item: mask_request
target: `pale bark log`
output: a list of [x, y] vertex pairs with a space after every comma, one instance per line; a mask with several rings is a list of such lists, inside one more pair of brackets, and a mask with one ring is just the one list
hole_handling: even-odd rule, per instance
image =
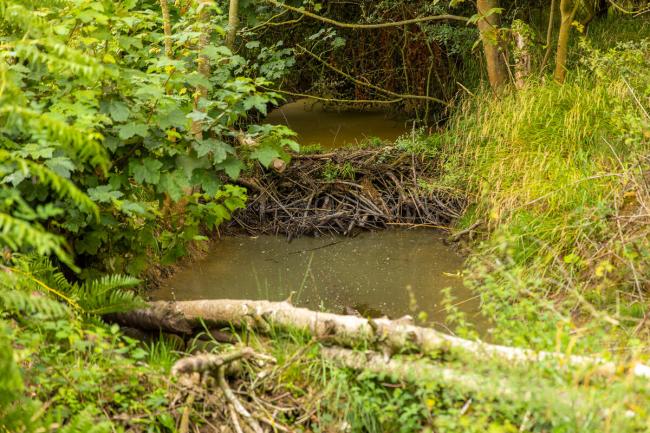
[[362, 352], [336, 347], [325, 347], [321, 349], [322, 357], [338, 365], [338, 366], [371, 373], [387, 375], [393, 379], [413, 383], [434, 382], [446, 387], [453, 388], [464, 393], [486, 393], [499, 396], [508, 399], [516, 399], [517, 395], [511, 388], [509, 383], [503, 380], [488, 379], [470, 372], [447, 368], [433, 363], [430, 359], [408, 360], [392, 358], [388, 359], [382, 354], [370, 351]]
[[[480, 358], [492, 356], [498, 359], [515, 362], [532, 362], [553, 361], [560, 365], [569, 367], [592, 368], [594, 373], [610, 375], [622, 371], [619, 365], [594, 357], [567, 355], [562, 353], [541, 351], [489, 344], [479, 341], [472, 341], [445, 334], [430, 328], [419, 327], [404, 322], [385, 319], [370, 319], [319, 312], [293, 306], [286, 302], [279, 302], [222, 299], [187, 301], [172, 303], [161, 301], [151, 303], [148, 310], [113, 315], [114, 321], [137, 327], [136, 321], [140, 317], [146, 318], [146, 327], [152, 327], [152, 317], [160, 316], [160, 330], [175, 332], [172, 326], [179, 326], [178, 332], [186, 333], [188, 328], [202, 328], [202, 322], [208, 325], [247, 327], [267, 334], [272, 328], [308, 330], [312, 335], [348, 347], [355, 347], [363, 343], [371, 343], [381, 346], [394, 353], [405, 348], [415, 349], [422, 353], [430, 353], [440, 351], [451, 351]], [[642, 364], [630, 365], [629, 372], [636, 376], [650, 378], [650, 367]]]

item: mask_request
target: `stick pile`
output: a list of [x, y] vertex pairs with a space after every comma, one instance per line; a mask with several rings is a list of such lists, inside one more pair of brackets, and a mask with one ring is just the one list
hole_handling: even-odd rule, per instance
[[364, 149], [340, 149], [333, 153], [297, 156], [282, 173], [259, 170], [252, 177], [240, 179], [239, 183], [248, 188], [250, 197], [248, 207], [234, 216], [233, 224], [242, 228], [250, 235], [269, 234], [277, 235], [282, 234], [291, 238], [302, 235], [336, 234], [349, 235], [360, 229], [378, 229], [393, 225], [447, 226], [461, 215], [466, 203], [465, 197], [446, 189], [433, 187], [438, 164], [431, 158], [407, 153], [394, 147]]

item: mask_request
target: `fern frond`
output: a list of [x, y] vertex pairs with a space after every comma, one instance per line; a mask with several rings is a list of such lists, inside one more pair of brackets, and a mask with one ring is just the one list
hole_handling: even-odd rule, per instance
[[0, 212], [0, 244], [6, 245], [11, 249], [16, 251], [27, 249], [32, 249], [41, 255], [47, 255], [54, 254], [63, 262], [74, 269], [76, 268], [67, 252], [64, 250], [65, 240], [60, 236], [48, 232], [38, 225], [21, 220], [6, 213]]
[[138, 295], [130, 291], [124, 289], [131, 288], [141, 283], [139, 279], [133, 277], [122, 275], [109, 275], [96, 280], [90, 281], [80, 285], [74, 285], [69, 293], [77, 299], [82, 309], [88, 314], [101, 315], [110, 313], [126, 311], [137, 308], [143, 307], [146, 303]]
[[89, 161], [94, 165], [100, 167], [105, 173], [108, 169], [109, 163], [109, 159], [105, 149], [99, 141], [104, 137], [96, 132], [82, 130], [63, 121], [47, 113], [43, 113], [27, 108], [6, 103], [0, 107], [0, 116], [4, 115], [13, 116], [21, 120], [32, 128], [44, 134], [54, 140], [53, 144], [57, 144], [61, 146], [69, 146], [79, 157], [83, 161]]
[[71, 418], [68, 422], [57, 430], [60, 433], [109, 433], [114, 429], [111, 423], [105, 419], [100, 421], [95, 418], [87, 408]]
[[45, 296], [37, 296], [20, 290], [4, 288], [0, 288], [0, 311], [15, 313], [39, 314], [47, 318], [52, 319], [68, 316], [70, 312], [63, 304]]
[[39, 30], [51, 28], [51, 24], [41, 16], [33, 12], [34, 9], [28, 9], [28, 5], [16, 3], [15, 1], [0, 0], [0, 20], [19, 27], [24, 30], [38, 31]]
[[68, 198], [82, 210], [94, 214], [98, 219], [99, 215], [99, 209], [95, 203], [84, 193], [80, 190], [70, 181], [62, 177], [47, 167], [36, 162], [18, 156], [13, 153], [0, 149], [0, 161], [10, 161], [15, 163], [24, 174], [37, 177], [39, 181], [48, 185], [63, 198]]
[[75, 75], [91, 80], [95, 80], [99, 79], [107, 72], [103, 65], [96, 59], [64, 44], [52, 40], [40, 39], [34, 39], [32, 40], [26, 40], [16, 41], [14, 45], [14, 50], [18, 58], [22, 59], [26, 59], [34, 63], [40, 63], [46, 65], [49, 70], [67, 75]]

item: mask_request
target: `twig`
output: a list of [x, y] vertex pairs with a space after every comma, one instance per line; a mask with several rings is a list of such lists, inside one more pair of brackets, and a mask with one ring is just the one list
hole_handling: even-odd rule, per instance
[[465, 23], [469, 22], [469, 18], [455, 15], [446, 14], [442, 15], [428, 16], [393, 22], [369, 24], [361, 24], [341, 22], [312, 13], [303, 9], [297, 8], [275, 0], [264, 0], [274, 5], [303, 15], [341, 28], [358, 29], [374, 29], [401, 26], [425, 22], [436, 21], [460, 21]]
[[237, 414], [241, 416], [249, 426], [255, 433], [263, 433], [263, 431], [257, 420], [252, 416], [235, 395], [225, 379], [225, 369], [223, 365], [217, 369], [217, 381], [226, 399]]

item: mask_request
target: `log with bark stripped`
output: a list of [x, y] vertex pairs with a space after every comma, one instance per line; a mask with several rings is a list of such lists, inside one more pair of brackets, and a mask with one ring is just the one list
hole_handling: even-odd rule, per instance
[[245, 327], [267, 334], [272, 328], [308, 330], [314, 337], [324, 339], [345, 347], [355, 347], [361, 344], [371, 344], [394, 353], [407, 349], [425, 353], [444, 351], [476, 357], [492, 357], [513, 362], [531, 362], [552, 361], [559, 365], [589, 369], [594, 373], [610, 375], [625, 371], [635, 376], [650, 378], [650, 367], [636, 362], [622, 366], [597, 357], [569, 355], [556, 352], [540, 351], [485, 343], [481, 341], [472, 341], [445, 334], [430, 328], [415, 326], [406, 321], [392, 320], [386, 318], [374, 319], [313, 311], [295, 307], [287, 302], [279, 302], [219, 299], [173, 302], [158, 301], [150, 303], [150, 308], [112, 315], [109, 319], [127, 326], [152, 328], [156, 326], [163, 331], [187, 334], [204, 326], [233, 326], [239, 328]]

